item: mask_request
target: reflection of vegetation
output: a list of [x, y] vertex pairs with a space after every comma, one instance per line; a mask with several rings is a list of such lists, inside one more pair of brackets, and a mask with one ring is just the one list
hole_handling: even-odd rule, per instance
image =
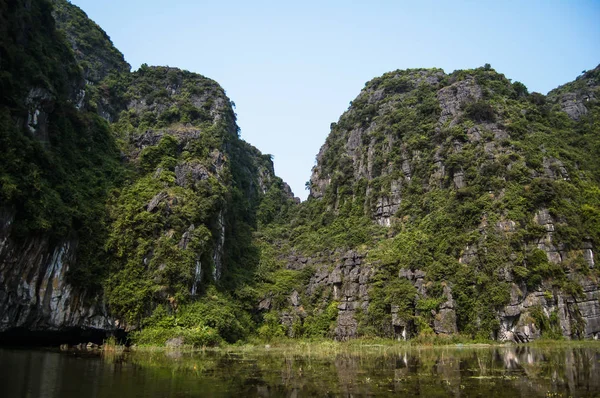
[[600, 383], [594, 376], [599, 369], [594, 357], [600, 354], [600, 346], [592, 344], [581, 345], [571, 344], [568, 348], [544, 347], [448, 347], [437, 349], [400, 345], [323, 342], [316, 344], [297, 344], [267, 348], [256, 346], [231, 347], [224, 349], [187, 352], [144, 350], [127, 353], [119, 359], [107, 359], [108, 363], [131, 363], [145, 370], [151, 379], [173, 379], [178, 384], [196, 383], [202, 385], [205, 393], [223, 391], [255, 395], [260, 387], [281, 395], [294, 390], [304, 396], [315, 396], [347, 394], [384, 396], [402, 393], [413, 396], [445, 396], [459, 393], [465, 396], [485, 395], [498, 396], [498, 383], [502, 383], [501, 396], [520, 396], [524, 394], [543, 396], [547, 393], [561, 394], [600, 390]]

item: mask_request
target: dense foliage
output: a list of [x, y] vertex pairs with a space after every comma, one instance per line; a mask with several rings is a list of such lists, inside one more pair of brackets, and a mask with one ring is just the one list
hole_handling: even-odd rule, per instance
[[109, 37], [105, 31], [87, 16], [85, 12], [67, 0], [50, 0], [53, 7], [53, 16], [58, 28], [63, 32], [72, 49], [75, 57], [82, 70], [85, 79], [95, 84], [101, 81], [109, 74], [117, 74], [129, 72], [130, 66], [124, 59], [123, 55], [118, 49], [114, 47]]
[[[197, 74], [175, 68], [142, 66], [133, 73], [105, 32], [76, 7], [63, 0], [0, 0], [0, 147], [0, 215], [15, 213], [12, 240], [43, 236], [56, 243], [69, 239], [78, 241], [77, 260], [68, 268], [71, 286], [102, 295], [111, 314], [127, 329], [136, 329], [131, 338], [138, 344], [164, 344], [178, 339], [191, 346], [209, 346], [256, 336], [266, 341], [282, 337], [336, 338], [340, 311], [351, 304], [342, 301], [334, 283], [318, 285], [314, 277], [339, 264], [345, 251], [353, 249], [373, 271], [368, 282], [368, 306], [353, 308], [359, 336], [395, 336], [394, 324], [405, 324], [423, 340], [431, 337], [451, 294], [457, 332], [485, 340], [500, 331], [498, 311], [511, 301], [516, 284], [525, 292], [540, 291], [551, 300], [559, 292], [575, 300], [583, 294], [579, 278], [598, 279], [598, 271], [590, 268], [582, 253], [583, 245], [600, 246], [600, 140], [599, 67], [545, 96], [497, 73], [489, 66], [446, 74], [437, 68], [391, 72], [369, 82], [337, 123], [333, 123], [307, 187], [312, 192], [307, 202], [296, 204], [286, 184], [274, 175], [272, 159], [240, 139], [233, 105], [217, 82]], [[546, 337], [561, 337], [558, 315], [535, 307], [529, 313]], [[425, 275], [420, 287], [399, 275], [408, 269]], [[574, 324], [573, 335], [581, 332], [581, 324]]]
[[13, 233], [18, 240], [44, 233], [55, 242], [73, 237], [81, 242], [78, 263], [72, 270], [73, 282], [86, 287], [99, 288], [98, 277], [104, 266], [98, 257], [106, 232], [104, 224], [105, 201], [109, 190], [120, 181], [122, 168], [119, 164], [117, 146], [107, 123], [95, 114], [77, 110], [74, 104], [83, 83], [81, 71], [63, 37], [55, 28], [48, 2], [33, 2], [27, 13], [19, 12], [21, 4], [17, 1], [2, 1], [1, 6], [0, 60], [1, 64], [0, 83], [0, 145], [3, 151], [0, 161], [0, 204], [15, 214]]
[[[259, 251], [251, 235], [259, 223], [267, 223], [292, 203], [284, 183], [274, 175], [271, 159], [240, 139], [231, 103], [217, 83], [200, 75], [172, 68], [143, 67], [131, 74], [128, 65], [105, 33], [79, 9], [65, 1], [32, 1], [29, 9], [18, 1], [2, 2], [1, 87], [0, 141], [4, 152], [0, 166], [2, 217], [15, 215], [11, 239], [23, 240], [42, 235], [56, 244], [66, 240], [79, 242], [76, 261], [69, 268], [69, 280], [74, 288], [103, 294], [111, 313], [126, 327], [161, 327], [169, 323], [153, 323], [144, 319], [159, 319], [163, 308], [167, 318], [178, 316], [175, 326], [196, 345], [243, 339], [254, 328], [248, 291], [237, 287], [247, 284], [259, 262]], [[232, 310], [219, 320], [216, 313], [230, 305]], [[221, 324], [236, 321], [238, 326]]]
[[[474, 337], [488, 338], [495, 335], [500, 326], [496, 312], [511, 301], [511, 281], [516, 282], [529, 292], [545, 288], [551, 300], [555, 291], [577, 299], [583, 294], [576, 275], [585, 275], [595, 281], [598, 273], [582, 259], [583, 244], [597, 246], [600, 242], [598, 150], [600, 142], [598, 122], [598, 103], [593, 94], [585, 93], [587, 114], [574, 121], [561, 109], [555, 97], [561, 93], [598, 87], [598, 67], [546, 97], [538, 93], [530, 93], [520, 81], [513, 83], [487, 65], [482, 68], [445, 74], [438, 69], [395, 71], [370, 81], [332, 130], [319, 156], [313, 177], [307, 186], [311, 191], [310, 198], [277, 226], [270, 227], [262, 234], [275, 243], [283, 236], [286, 244], [308, 256], [314, 256], [324, 249], [338, 247], [368, 251], [369, 260], [376, 268], [369, 295], [370, 303], [367, 314], [357, 313], [361, 334], [392, 336], [392, 308], [419, 333], [431, 333], [432, 316], [445, 300], [442, 285], [450, 284], [454, 296], [458, 331]], [[417, 294], [410, 282], [397, 278], [401, 269], [422, 270], [427, 274], [425, 294]], [[391, 217], [391, 227], [378, 229], [370, 219], [381, 217], [380, 205], [395, 198], [398, 204]], [[549, 336], [556, 332], [551, 320], [536, 321]], [[550, 259], [548, 250], [560, 251], [560, 263]], [[540, 222], [545, 210], [553, 222], [551, 227]]]

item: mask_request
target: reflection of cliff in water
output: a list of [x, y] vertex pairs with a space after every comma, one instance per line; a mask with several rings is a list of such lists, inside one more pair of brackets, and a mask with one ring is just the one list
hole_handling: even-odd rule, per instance
[[[454, 348], [433, 349], [429, 348], [409, 348], [391, 353], [369, 354], [340, 353], [332, 355], [310, 354], [303, 355], [272, 352], [253, 353], [240, 357], [212, 353], [204, 355], [220, 357], [214, 363], [215, 368], [210, 373], [217, 377], [235, 374], [238, 381], [246, 378], [243, 383], [245, 394], [264, 396], [298, 396], [332, 394], [344, 396], [387, 395], [402, 393], [407, 395], [468, 397], [477, 394], [490, 394], [494, 396], [535, 396], [545, 397], [548, 392], [585, 396], [588, 392], [600, 393], [600, 379], [594, 376], [600, 373], [600, 348], [537, 348], [525, 346], [508, 347]], [[177, 367], [185, 369], [185, 358], [180, 358]], [[174, 365], [165, 364], [168, 369]], [[255, 371], [249, 373], [249, 367]]]
[[81, 357], [53, 352], [22, 350], [0, 350], [0, 392], [2, 396], [63, 397], [203, 396], [234, 395], [247, 397], [356, 396], [441, 396], [464, 397], [476, 396], [525, 397], [566, 396], [600, 396], [600, 345], [581, 348], [541, 348], [518, 346], [513, 347], [449, 348], [382, 348], [378, 353], [292, 353], [274, 350], [239, 352], [138, 352], [102, 357]]

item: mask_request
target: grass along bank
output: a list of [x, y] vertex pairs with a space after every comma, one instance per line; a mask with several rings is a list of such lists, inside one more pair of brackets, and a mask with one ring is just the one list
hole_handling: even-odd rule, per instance
[[222, 344], [218, 346], [195, 346], [191, 344], [183, 344], [178, 346], [168, 345], [135, 344], [130, 347], [131, 351], [143, 353], [175, 351], [184, 352], [198, 352], [242, 353], [253, 354], [266, 353], [288, 355], [326, 356], [342, 354], [360, 355], [365, 354], [375, 354], [380, 355], [397, 353], [415, 349], [477, 348], [502, 347], [534, 347], [542, 349], [550, 349], [560, 347], [569, 347], [573, 348], [594, 347], [600, 348], [600, 341], [592, 340], [560, 340], [542, 339], [526, 344], [517, 344], [510, 342], [501, 342], [490, 340], [476, 340], [460, 335], [453, 336], [436, 336], [424, 338], [417, 338], [406, 341], [400, 341], [382, 338], [359, 338], [346, 341], [337, 341], [329, 339], [297, 339], [283, 338], [267, 341], [252, 339], [245, 343], [227, 344]]

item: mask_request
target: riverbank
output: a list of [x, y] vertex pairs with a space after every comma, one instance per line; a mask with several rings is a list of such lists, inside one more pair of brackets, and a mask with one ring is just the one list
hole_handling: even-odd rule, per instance
[[325, 339], [317, 340], [280, 339], [267, 342], [257, 340], [239, 344], [226, 344], [215, 347], [196, 347], [183, 345], [175, 347], [171, 346], [141, 345], [127, 348], [135, 352], [167, 352], [171, 351], [188, 352], [255, 353], [267, 353], [289, 355], [316, 355], [357, 354], [381, 354], [403, 352], [408, 350], [469, 349], [497, 347], [533, 347], [542, 349], [563, 347], [570, 348], [600, 348], [600, 341], [594, 340], [559, 340], [541, 339], [527, 344], [517, 344], [512, 342], [482, 341], [442, 337], [425, 342], [416, 340], [399, 341], [389, 339], [371, 338], [373, 339], [361, 338], [344, 341], [337, 341]]

